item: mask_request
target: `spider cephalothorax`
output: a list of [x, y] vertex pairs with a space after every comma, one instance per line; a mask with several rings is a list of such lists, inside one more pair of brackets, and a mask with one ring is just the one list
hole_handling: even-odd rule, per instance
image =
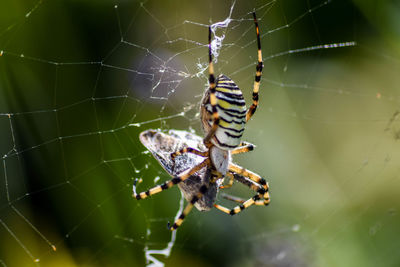
[[[186, 140], [178, 136], [166, 135], [153, 130], [144, 131], [140, 136], [142, 142], [154, 155], [173, 178], [165, 183], [138, 194], [134, 190], [134, 197], [139, 200], [160, 192], [177, 184], [184, 183], [180, 187], [189, 203], [178, 218], [169, 229], [173, 230], [177, 229], [194, 206], [201, 210], [207, 210], [210, 206], [196, 203], [211, 203], [215, 201], [218, 189], [230, 187], [235, 179], [253, 189], [257, 194], [246, 201], [235, 198], [227, 198], [242, 204], [231, 209], [216, 204], [212, 205], [222, 211], [231, 215], [236, 214], [253, 205], [268, 205], [270, 201], [267, 182], [256, 174], [232, 163], [231, 155], [253, 151], [254, 145], [240, 141], [246, 124], [255, 112], [258, 105], [258, 95], [263, 65], [262, 58], [260, 36], [258, 24], [255, 13], [253, 12], [254, 21], [257, 35], [258, 59], [252, 97], [253, 103], [247, 110], [242, 92], [231, 79], [222, 74], [215, 79], [212, 59], [211, 44], [212, 27], [209, 27], [208, 47], [209, 51], [209, 86], [204, 95], [201, 105], [201, 121], [205, 135], [202, 146], [197, 142], [197, 147], [188, 146], [189, 139], [199, 139], [195, 135], [188, 133], [190, 138]], [[180, 157], [186, 160], [191, 159], [185, 155], [189, 153], [203, 159], [197, 162], [192, 160], [189, 166], [184, 166], [185, 171], [176, 172], [176, 167], [182, 167]], [[170, 142], [178, 146], [175, 151], [168, 149], [161, 143]], [[229, 177], [229, 183], [223, 187], [222, 183], [225, 177]], [[153, 136], [159, 138], [154, 140]], [[167, 150], [169, 155], [165, 156]], [[165, 167], [170, 165], [173, 167]]]

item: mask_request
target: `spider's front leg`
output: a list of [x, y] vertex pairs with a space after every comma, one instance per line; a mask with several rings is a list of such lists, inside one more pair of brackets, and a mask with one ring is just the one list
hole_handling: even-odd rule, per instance
[[208, 45], [209, 49], [209, 87], [210, 95], [209, 95], [211, 107], [212, 107], [212, 120], [213, 122], [212, 127], [209, 131], [204, 139], [204, 144], [208, 144], [215, 133], [218, 127], [219, 123], [219, 115], [217, 109], [216, 85], [216, 83], [214, 73], [214, 69], [212, 60], [211, 39], [211, 27], [209, 27]]
[[260, 33], [258, 25], [258, 23], [255, 12], [253, 12], [253, 15], [255, 26], [257, 38], [257, 46], [258, 52], [257, 50], [258, 63], [256, 67], [256, 72], [255, 79], [253, 87], [253, 91], [252, 98], [253, 102], [249, 109], [248, 110], [246, 116], [246, 121], [249, 121], [250, 119], [254, 114], [258, 106], [259, 96], [259, 90], [262, 72], [263, 67], [262, 54], [261, 48]]

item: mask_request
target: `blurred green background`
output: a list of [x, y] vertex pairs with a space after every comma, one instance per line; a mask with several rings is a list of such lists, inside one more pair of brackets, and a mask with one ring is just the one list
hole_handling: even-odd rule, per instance
[[[234, 157], [235, 162], [263, 176], [270, 182], [272, 200], [270, 207], [253, 207], [233, 218], [214, 209], [206, 213], [193, 211], [179, 230], [170, 257], [152, 255], [169, 266], [330, 266], [399, 266], [400, 207], [399, 154], [400, 54], [399, 38], [400, 6], [396, 1], [286, 1], [197, 1], [69, 1], [65, 0], [37, 1], [3, 0], [0, 11], [0, 151], [3, 156], [0, 173], [0, 266], [142, 266], [146, 264], [145, 251], [165, 248], [172, 237], [166, 226], [179, 208], [180, 191], [175, 188], [139, 202], [131, 198], [133, 179], [143, 178], [139, 191], [170, 178], [139, 142], [138, 133], [149, 128], [172, 129], [191, 129], [202, 135], [198, 114], [199, 102], [207, 84], [207, 25], [227, 18], [233, 6], [230, 24], [216, 33], [225, 36], [215, 67], [217, 73], [225, 73], [237, 83], [250, 103], [256, 58], [255, 34], [250, 12], [256, 10], [259, 20], [265, 69], [262, 81], [259, 109], [247, 126], [244, 139], [258, 145], [254, 152]], [[352, 41], [358, 44], [352, 47], [312, 50], [312, 46]], [[228, 193], [249, 198], [253, 194], [241, 185], [235, 185]]]

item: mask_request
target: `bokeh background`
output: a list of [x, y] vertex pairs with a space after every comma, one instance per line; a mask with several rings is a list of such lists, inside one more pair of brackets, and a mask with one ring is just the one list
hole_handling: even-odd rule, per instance
[[[253, 207], [234, 217], [213, 210], [206, 213], [193, 211], [178, 231], [170, 256], [152, 255], [167, 266], [336, 266], [399, 266], [400, 206], [399, 155], [400, 54], [400, 5], [394, 1], [334, 0], [270, 1], [121, 1], [34, 1], [2, 0], [0, 11], [0, 154], [4, 155], [0, 167], [0, 266], [142, 266], [153, 263], [145, 252], [166, 248], [172, 236], [165, 226], [172, 221], [179, 207], [180, 195], [177, 187], [140, 202], [131, 198], [133, 180], [143, 178], [138, 190], [143, 190], [170, 178], [139, 142], [138, 134], [145, 129], [190, 129], [202, 136], [198, 114], [199, 102], [207, 84], [207, 25], [230, 18], [230, 23], [216, 32], [225, 38], [216, 60], [216, 72], [226, 74], [236, 82], [250, 102], [256, 59], [255, 34], [250, 12], [256, 10], [259, 19], [265, 68], [262, 81], [259, 109], [247, 126], [244, 138], [258, 146], [254, 152], [236, 156], [234, 161], [266, 178], [270, 184], [272, 201], [270, 207]], [[355, 46], [341, 48], [317, 49], [311, 47], [342, 42], [356, 42]], [[228, 193], [249, 198], [253, 194], [241, 185], [235, 185]]]

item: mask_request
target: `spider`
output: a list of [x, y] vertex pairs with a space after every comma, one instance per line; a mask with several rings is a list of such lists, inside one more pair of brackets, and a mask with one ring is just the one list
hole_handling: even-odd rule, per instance
[[[242, 201], [232, 197], [229, 199], [242, 203], [232, 209], [216, 204], [211, 205], [224, 213], [234, 215], [253, 205], [268, 205], [270, 201], [267, 182], [257, 174], [233, 163], [230, 155], [249, 152], [254, 149], [254, 145], [240, 140], [246, 124], [254, 114], [258, 105], [259, 88], [263, 66], [259, 28], [255, 12], [253, 12], [254, 21], [257, 39], [258, 59], [252, 97], [253, 103], [247, 110], [241, 90], [231, 79], [222, 74], [215, 80], [211, 48], [211, 27], [209, 27], [208, 38], [209, 72], [209, 87], [206, 91], [201, 102], [200, 113], [202, 125], [205, 135], [202, 147], [193, 148], [186, 144], [181, 148], [172, 151], [167, 158], [167, 163], [163, 163], [160, 158], [156, 157], [167, 171], [173, 176], [171, 180], [137, 194], [134, 189], [133, 196], [138, 200], [151, 196], [178, 184], [189, 202], [173, 225], [169, 226], [170, 230], [175, 230], [182, 224], [184, 219], [195, 205], [200, 211], [210, 209], [210, 202], [214, 203], [218, 189], [231, 187], [235, 178], [258, 193], [247, 201]], [[141, 140], [155, 156], [163, 151], [168, 151], [172, 148], [166, 149], [171, 138], [163, 137], [156, 142], [160, 146], [158, 151], [151, 149], [143, 142], [155, 142], [143, 137], [151, 137], [149, 130], [141, 133]], [[193, 154], [204, 159], [198, 162], [189, 164], [191, 168], [180, 172], [174, 171], [175, 168], [179, 168], [186, 164], [178, 159], [188, 153]], [[228, 184], [223, 186], [224, 177], [230, 178]], [[194, 186], [184, 187], [189, 181], [194, 181]], [[172, 164], [168, 169], [165, 164]], [[179, 143], [175, 138], [172, 142]]]

